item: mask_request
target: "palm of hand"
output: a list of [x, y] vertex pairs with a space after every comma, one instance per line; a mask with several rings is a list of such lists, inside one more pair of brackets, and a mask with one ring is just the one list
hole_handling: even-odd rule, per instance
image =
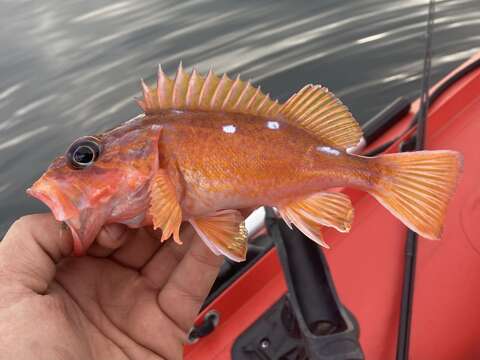
[[[216, 276], [222, 259], [212, 255], [206, 247], [196, 236], [189, 226], [182, 231], [183, 246], [179, 246], [170, 240], [161, 245], [155, 232], [145, 229], [120, 231], [119, 227], [103, 229], [87, 256], [76, 258], [68, 257], [58, 262], [53, 280], [49, 283], [45, 294], [29, 297], [17, 311], [32, 312], [39, 322], [31, 330], [35, 342], [31, 343], [32, 349], [51, 349], [57, 358], [90, 359], [181, 359], [186, 336], [209, 289]], [[48, 254], [55, 260], [56, 255], [47, 250]]]

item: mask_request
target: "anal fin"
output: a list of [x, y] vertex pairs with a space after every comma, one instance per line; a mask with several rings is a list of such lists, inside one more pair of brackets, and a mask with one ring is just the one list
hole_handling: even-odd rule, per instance
[[161, 228], [162, 232], [162, 236], [161, 241], [165, 241], [173, 234], [174, 241], [180, 244], [182, 243], [179, 236], [179, 232], [182, 219], [182, 213], [181, 208], [176, 196], [176, 191], [174, 186], [165, 170], [159, 169], [153, 180], [150, 193], [150, 206], [149, 211], [152, 217], [154, 229]]
[[328, 245], [325, 243], [321, 234], [321, 226], [333, 227], [341, 232], [347, 232], [350, 230], [354, 212], [350, 199], [345, 194], [338, 192], [319, 192], [302, 199], [278, 206], [280, 214], [287, 224], [293, 223], [297, 228], [307, 236], [319, 244], [328, 248]]
[[243, 261], [246, 259], [247, 245], [248, 238], [243, 217], [239, 211], [235, 210], [223, 210], [208, 216], [200, 217], [190, 220], [190, 222], [207, 246], [217, 255], [222, 254], [234, 261]]

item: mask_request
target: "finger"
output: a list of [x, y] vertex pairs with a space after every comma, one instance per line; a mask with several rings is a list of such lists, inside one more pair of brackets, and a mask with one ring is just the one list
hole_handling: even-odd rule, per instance
[[129, 229], [125, 225], [119, 224], [110, 224], [103, 227], [100, 231], [96, 238], [94, 243], [90, 247], [87, 252], [90, 255], [97, 257], [106, 257], [113, 253], [117, 249], [121, 247], [129, 238]]
[[154, 254], [141, 270], [140, 273], [145, 277], [158, 289], [163, 287], [171, 273], [182, 259], [189, 248], [192, 240], [192, 237], [196, 235], [194, 230], [191, 225], [186, 224], [181, 227], [180, 237], [183, 243], [180, 245], [170, 239], [162, 245], [161, 249]]
[[223, 257], [214, 255], [209, 248], [199, 239], [195, 238], [192, 243], [190, 248], [169, 278], [167, 282], [158, 295], [158, 301], [159, 305], [171, 319], [175, 321], [179, 327], [186, 331], [190, 329], [196, 317], [201, 306], [218, 274], [220, 266], [223, 262]]
[[47, 290], [49, 284], [55, 275], [56, 267], [56, 263], [62, 258], [71, 254], [73, 247], [73, 240], [70, 231], [59, 222], [55, 220], [52, 214], [36, 214], [22, 217], [13, 224], [0, 244], [0, 274], [5, 276], [9, 280], [18, 282], [29, 289], [41, 294]]
[[118, 249], [112, 254], [111, 258], [123, 265], [135, 269], [139, 269], [154, 255], [161, 245], [160, 239], [161, 237], [161, 233], [147, 230], [147, 228], [138, 229], [132, 230], [129, 239], [125, 244], [125, 245]]

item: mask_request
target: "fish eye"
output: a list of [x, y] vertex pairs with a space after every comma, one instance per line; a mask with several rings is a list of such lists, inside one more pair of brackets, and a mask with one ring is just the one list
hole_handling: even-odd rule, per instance
[[66, 153], [66, 157], [70, 166], [74, 169], [82, 169], [87, 167], [94, 163], [98, 158], [100, 154], [101, 150], [101, 145], [99, 139], [90, 136], [88, 137], [83, 137], [75, 141], [68, 149]]

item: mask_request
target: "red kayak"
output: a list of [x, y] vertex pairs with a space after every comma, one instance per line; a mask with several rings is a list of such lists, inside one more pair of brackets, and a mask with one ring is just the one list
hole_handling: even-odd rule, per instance
[[[427, 124], [425, 148], [430, 149], [454, 149], [464, 155], [464, 171], [457, 190], [449, 206], [442, 240], [433, 242], [419, 237], [409, 352], [409, 359], [480, 359], [480, 286], [480, 229], [476, 225], [480, 218], [480, 96], [480, 67], [474, 65], [480, 61], [480, 54], [458, 68], [431, 89], [431, 93], [443, 86], [445, 89], [430, 107]], [[355, 218], [351, 233], [344, 234], [325, 228], [325, 237], [331, 246], [330, 250], [324, 251], [339, 298], [356, 320], [360, 346], [365, 358], [371, 360], [395, 359], [396, 353], [404, 268], [406, 228], [372, 197], [364, 193], [346, 190], [355, 207]], [[271, 328], [258, 344], [258, 351], [239, 344], [253, 328], [258, 328], [259, 318], [267, 325], [269, 316], [287, 291], [287, 284], [276, 249], [272, 248], [209, 303], [199, 316], [197, 324], [202, 323], [206, 314], [219, 314], [213, 329], [195, 343], [185, 348], [185, 359], [294, 359], [292, 352], [269, 357], [266, 350], [274, 341], [275, 326]], [[390, 140], [396, 139], [384, 152], [398, 152], [400, 144], [406, 144], [416, 129], [409, 126], [419, 107], [419, 100], [411, 104], [408, 112], [382, 130], [382, 134], [364, 150], [365, 154]]]

